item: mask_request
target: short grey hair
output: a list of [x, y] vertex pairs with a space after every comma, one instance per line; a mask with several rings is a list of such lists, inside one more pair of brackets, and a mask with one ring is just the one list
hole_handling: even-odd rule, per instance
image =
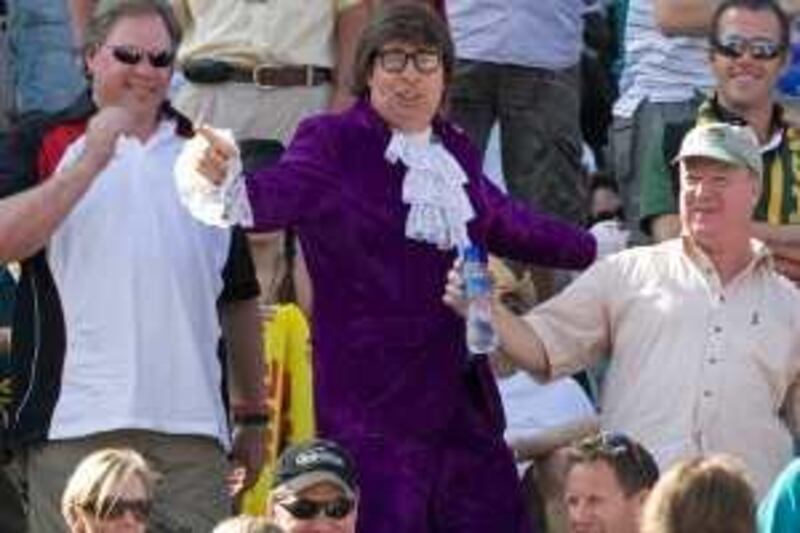
[[83, 48], [84, 53], [91, 53], [104, 43], [115, 24], [122, 18], [146, 15], [156, 15], [161, 18], [169, 34], [173, 51], [177, 49], [181, 41], [182, 33], [180, 25], [170, 5], [163, 0], [99, 0], [88, 23], [85, 35], [85, 40]]

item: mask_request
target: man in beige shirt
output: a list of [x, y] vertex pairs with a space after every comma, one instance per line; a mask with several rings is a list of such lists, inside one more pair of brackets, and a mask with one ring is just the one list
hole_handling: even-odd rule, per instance
[[[679, 156], [681, 183], [680, 206], [683, 237], [654, 246], [631, 249], [596, 263], [564, 291], [520, 319], [498, 304], [493, 319], [505, 352], [530, 371], [548, 379], [569, 374], [612, 354], [601, 400], [601, 424], [604, 429], [627, 433], [651, 449], [663, 470], [678, 459], [709, 452], [727, 452], [741, 457], [748, 467], [759, 495], [763, 495], [774, 478], [791, 457], [800, 367], [800, 290], [776, 272], [764, 244], [751, 239], [751, 212], [760, 194], [762, 165], [756, 138], [749, 128], [715, 123], [693, 129], [685, 138]], [[453, 270], [444, 299], [458, 311], [464, 308], [459, 275]]]

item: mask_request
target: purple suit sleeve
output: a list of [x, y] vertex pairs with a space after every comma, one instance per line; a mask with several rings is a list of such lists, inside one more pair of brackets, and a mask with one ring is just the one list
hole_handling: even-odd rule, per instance
[[328, 125], [323, 117], [315, 117], [302, 122], [289, 146], [277, 164], [261, 169], [247, 179], [247, 190], [253, 213], [255, 230], [269, 231], [291, 226], [302, 225], [303, 221], [315, 219], [336, 194], [336, 177], [338, 169], [334, 151], [328, 140]]
[[497, 255], [546, 267], [569, 269], [584, 269], [594, 261], [596, 253], [596, 241], [590, 233], [577, 226], [560, 220], [552, 216], [535, 211], [505, 194], [486, 178], [482, 175], [473, 182], [476, 207], [479, 213], [480, 227], [490, 252]]

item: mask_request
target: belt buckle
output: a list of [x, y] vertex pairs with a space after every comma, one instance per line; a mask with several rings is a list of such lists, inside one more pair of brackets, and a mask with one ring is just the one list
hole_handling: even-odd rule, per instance
[[264, 90], [271, 90], [275, 88], [275, 86], [261, 83], [259, 75], [260, 72], [273, 68], [272, 66], [268, 65], [258, 64], [253, 69], [252, 80], [254, 85], [258, 88]]

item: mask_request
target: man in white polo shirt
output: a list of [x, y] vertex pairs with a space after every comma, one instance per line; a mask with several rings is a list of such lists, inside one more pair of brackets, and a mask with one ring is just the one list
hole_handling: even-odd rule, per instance
[[[257, 476], [262, 462], [265, 415], [264, 375], [255, 299], [259, 291], [243, 234], [206, 226], [192, 219], [179, 202], [172, 167], [192, 132], [192, 125], [165, 101], [180, 30], [169, 7], [161, 0], [100, 0], [85, 33], [85, 64], [91, 76], [91, 99], [45, 124], [31, 124], [19, 132], [20, 192], [0, 201], [0, 263], [15, 258], [25, 259], [17, 297], [11, 375], [13, 390], [7, 432], [25, 464], [30, 503], [29, 530], [53, 532], [64, 530], [58, 506], [66, 479], [81, 458], [95, 449], [111, 446], [132, 446], [149, 458], [163, 476], [150, 525], [157, 531], [208, 531], [230, 512], [227, 451], [248, 470], [247, 482]], [[227, 381], [237, 429], [229, 437]], [[220, 347], [222, 330], [230, 350], [230, 367]]]

